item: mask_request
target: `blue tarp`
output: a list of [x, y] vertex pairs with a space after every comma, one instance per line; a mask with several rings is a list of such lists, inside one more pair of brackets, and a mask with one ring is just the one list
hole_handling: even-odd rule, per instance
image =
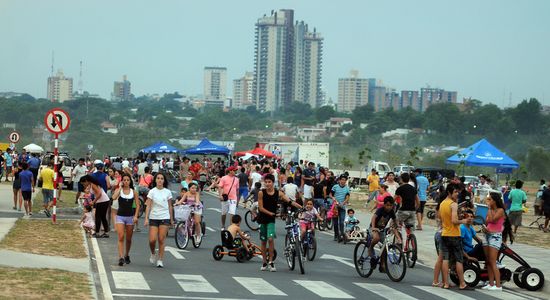
[[227, 154], [231, 151], [225, 147], [221, 146], [212, 143], [207, 139], [205, 139], [200, 142], [200, 144], [195, 147], [183, 150], [181, 152], [182, 155], [198, 155], [219, 154]]
[[466, 154], [466, 157], [460, 157], [456, 154], [446, 160], [446, 164], [458, 164], [465, 159], [466, 165], [483, 166], [501, 168], [518, 168], [519, 164], [510, 158], [484, 139], [483, 139], [459, 153], [463, 155]]
[[148, 148], [142, 150], [144, 151], [141, 152], [148, 153], [178, 153], [179, 151], [178, 149], [165, 143], [161, 141], [161, 142], [154, 145]]

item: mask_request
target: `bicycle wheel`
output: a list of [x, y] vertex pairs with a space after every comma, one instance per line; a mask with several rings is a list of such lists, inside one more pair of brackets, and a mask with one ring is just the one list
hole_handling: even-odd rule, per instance
[[142, 196], [139, 197], [140, 205], [138, 216], [139, 219], [145, 212], [146, 208], [146, 203]]
[[259, 225], [257, 222], [256, 217], [254, 217], [254, 215], [250, 210], [246, 212], [244, 217], [247, 225], [250, 229], [251, 230], [255, 231], [259, 230]]
[[354, 262], [356, 270], [361, 277], [367, 278], [372, 274], [373, 270], [371, 267], [370, 257], [368, 255], [368, 249], [369, 245], [365, 241], [361, 241], [355, 246], [354, 255]]
[[406, 273], [406, 268], [407, 266], [405, 262], [405, 258], [403, 256], [403, 252], [401, 248], [396, 245], [390, 245], [388, 248], [388, 252], [386, 253], [385, 258], [386, 272], [388, 276], [392, 281], [397, 282], [401, 281], [404, 277]]
[[295, 266], [295, 252], [294, 250], [295, 246], [291, 241], [291, 239], [289, 234], [287, 234], [285, 238], [285, 253], [287, 264], [290, 270], [294, 270]]
[[309, 261], [313, 261], [316, 255], [317, 247], [316, 241], [315, 237], [311, 234], [309, 235], [308, 241], [305, 245], [308, 247], [304, 250], [306, 250], [306, 254], [307, 258]]
[[327, 217], [326, 222], [326, 227], [328, 230], [332, 230], [333, 228], [333, 224], [332, 219], [328, 219]]
[[417, 258], [417, 242], [416, 238], [414, 234], [410, 234], [408, 240], [408, 251], [406, 252], [407, 264], [409, 268], [414, 268]]
[[188, 230], [186, 224], [186, 222], [180, 222], [176, 225], [175, 234], [175, 238], [176, 246], [180, 249], [185, 249], [187, 246], [189, 241]]
[[305, 257], [302, 257], [302, 250], [301, 243], [300, 241], [296, 241], [294, 242], [298, 244], [297, 245], [295, 244], [296, 255], [300, 269], [301, 274], [304, 274], [305, 272], [305, 268], [304, 270], [305, 264]]

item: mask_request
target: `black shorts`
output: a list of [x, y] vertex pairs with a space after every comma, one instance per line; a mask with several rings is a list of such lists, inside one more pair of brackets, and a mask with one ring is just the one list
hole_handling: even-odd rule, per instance
[[170, 219], [159, 220], [149, 219], [149, 226], [154, 227], [166, 226], [170, 226]]
[[79, 181], [77, 184], [78, 188], [78, 192], [83, 193], [81, 192], [85, 192], [85, 188]]
[[30, 201], [32, 197], [32, 191], [21, 191], [23, 200], [28, 201]]
[[447, 236], [442, 236], [441, 250], [443, 253], [443, 260], [450, 260], [451, 257], [455, 259], [456, 262], [463, 263], [463, 259], [462, 236], [455, 236], [451, 237]]
[[550, 209], [548, 210], [544, 210], [544, 215], [546, 218], [550, 218]]
[[417, 210], [416, 209], [416, 213], [424, 214], [422, 213], [424, 213], [424, 209], [426, 202], [427, 201], [420, 201], [420, 204]]

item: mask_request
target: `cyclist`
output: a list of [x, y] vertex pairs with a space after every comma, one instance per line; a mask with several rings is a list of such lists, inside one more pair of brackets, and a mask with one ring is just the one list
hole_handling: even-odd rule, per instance
[[254, 218], [256, 218], [258, 214], [258, 195], [261, 189], [261, 184], [260, 182], [256, 182], [255, 184], [255, 188], [253, 189], [244, 201], [245, 207], [246, 209], [246, 205], [248, 198], [253, 197], [253, 202], [250, 208], [251, 212], [254, 216]]
[[[398, 233], [396, 228], [397, 224], [396, 216], [393, 210], [394, 200], [392, 196], [388, 196], [384, 198], [384, 207], [378, 209], [373, 216], [371, 222], [369, 229], [369, 232], [372, 236], [372, 240], [369, 246], [369, 256], [374, 259], [374, 246], [380, 241], [384, 241], [385, 237], [383, 231], [390, 219], [392, 219], [394, 223], [395, 227], [393, 230], [400, 244], [402, 244], [402, 240]], [[385, 274], [384, 260], [380, 259], [380, 272]], [[385, 256], [385, 249], [383, 249], [380, 258]]]
[[314, 216], [315, 218], [316, 216], [319, 221], [323, 221], [323, 220], [319, 215], [317, 210], [314, 206], [313, 199], [307, 199], [306, 202], [306, 210], [301, 213], [299, 217], [300, 219], [301, 236], [301, 240], [304, 241], [304, 237], [308, 229], [311, 228], [313, 236], [314, 234], [315, 236], [315, 230], [313, 225], [312, 227]]
[[250, 236], [245, 236], [242, 231], [240, 227], [242, 219], [240, 215], [236, 214], [231, 218], [231, 224], [227, 229], [231, 234], [234, 240], [234, 244], [237, 245], [243, 245], [247, 253], [250, 253], [251, 249], [249, 249], [246, 242], [244, 241], [248, 241], [250, 240]]
[[188, 185], [189, 192], [185, 193], [180, 200], [173, 204], [175, 206], [179, 205], [185, 202], [193, 207], [194, 216], [195, 230], [194, 240], [196, 244], [200, 244], [201, 238], [201, 232], [200, 221], [203, 209], [203, 205], [200, 201], [200, 196], [197, 192], [198, 186], [194, 181]]

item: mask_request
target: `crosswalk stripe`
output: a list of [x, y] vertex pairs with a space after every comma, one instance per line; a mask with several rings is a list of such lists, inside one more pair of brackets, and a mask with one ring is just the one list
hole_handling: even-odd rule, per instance
[[217, 212], [221, 212], [220, 213], [222, 212], [221, 209], [215, 208], [208, 208], [209, 210], [213, 210]]
[[237, 282], [247, 289], [252, 293], [256, 295], [269, 295], [284, 296], [288, 295], [269, 283], [262, 278], [252, 277], [233, 277]]
[[353, 283], [369, 291], [387, 299], [413, 300], [417, 299], [399, 291], [393, 289], [389, 287], [382, 284], [357, 283]]
[[183, 290], [187, 292], [193, 292], [214, 293], [219, 293], [219, 291], [210, 284], [202, 275], [198, 275], [171, 274], [176, 280]]
[[[475, 298], [468, 297], [450, 290], [441, 288], [442, 287], [422, 286], [412, 286], [418, 289], [422, 290], [426, 292], [437, 296], [444, 299], [463, 300], [474, 300]], [[465, 291], [465, 293], [470, 293], [475, 294], [475, 292], [473, 291]]]
[[143, 290], [150, 290], [149, 286], [141, 272], [117, 271], [111, 271], [116, 289], [122, 289]]
[[331, 298], [350, 299], [354, 299], [354, 297], [331, 285], [322, 281], [298, 280], [293, 280], [298, 284], [314, 293], [323, 298]]
[[210, 227], [206, 227], [207, 230], [212, 232], [216, 232], [215, 231], [214, 229]]
[[[503, 288], [503, 291], [499, 293], [498, 294], [498, 298], [501, 300], [519, 300], [528, 299], [532, 299], [534, 298], [529, 298], [527, 295], [521, 296], [516, 295], [506, 291]], [[487, 295], [495, 297], [495, 293], [496, 292], [492, 291], [479, 290], [481, 289], [477, 290], [475, 290]]]

